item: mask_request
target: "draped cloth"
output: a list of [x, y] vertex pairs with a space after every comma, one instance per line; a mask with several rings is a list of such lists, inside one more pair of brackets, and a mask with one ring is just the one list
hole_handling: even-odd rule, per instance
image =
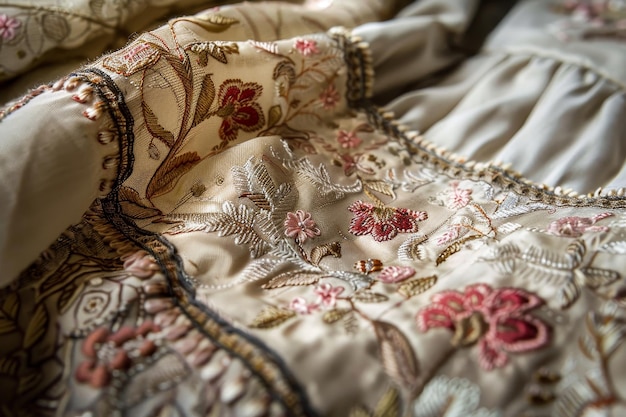
[[[528, 416], [621, 415], [626, 409], [624, 271], [626, 267], [623, 116], [626, 55], [618, 9], [590, 9], [581, 22], [578, 9], [542, 0], [521, 0], [489, 36], [475, 56], [462, 52], [474, 17], [486, 11], [479, 1], [423, 0], [408, 4], [378, 0], [232, 4], [199, 11], [199, 2], [142, 1], [95, 1], [0, 4], [0, 76], [6, 79], [5, 100], [19, 86], [47, 76], [54, 80], [6, 103], [0, 112], [0, 353], [1, 415], [14, 416]], [[58, 76], [71, 63], [111, 47], [128, 31], [142, 29], [128, 43]]]

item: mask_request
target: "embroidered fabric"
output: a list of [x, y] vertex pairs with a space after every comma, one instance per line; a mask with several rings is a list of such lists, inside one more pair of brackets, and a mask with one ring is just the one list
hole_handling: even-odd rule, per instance
[[[619, 415], [624, 409], [624, 278], [626, 246], [623, 190], [582, 194], [533, 181], [498, 162], [471, 162], [457, 151], [472, 150], [479, 160], [510, 151], [522, 172], [581, 185], [620, 177], [614, 170], [623, 163], [617, 149], [588, 151], [579, 166], [612, 151], [614, 159], [597, 176], [572, 167], [571, 147], [588, 140], [581, 119], [601, 99], [608, 115], [585, 120], [593, 131], [620, 121], [616, 84], [590, 65], [560, 72], [557, 56], [530, 58], [496, 50], [498, 31], [480, 56], [462, 61], [450, 40], [464, 33], [479, 3], [438, 0], [416, 1], [385, 22], [388, 2], [344, 0], [328, 5], [240, 4], [175, 18], [60, 80], [8, 105], [0, 114], [1, 191], [10, 198], [0, 205], [0, 264], [4, 273], [0, 293], [0, 367], [5, 395], [0, 398], [0, 409], [5, 415], [342, 416], [573, 416], [594, 412]], [[558, 88], [582, 70], [594, 85], [590, 104]], [[533, 117], [550, 104], [570, 117], [568, 148], [559, 141], [558, 124]], [[527, 141], [522, 153], [519, 132], [540, 127], [553, 143], [532, 142], [547, 155], [537, 162]], [[505, 74], [516, 74], [525, 100], [502, 96], [489, 102], [485, 90], [503, 92], [513, 84]], [[413, 89], [380, 109], [373, 102], [407, 89]], [[354, 30], [332, 28], [331, 12]], [[537, 7], [539, 2], [527, 1], [512, 16]], [[495, 131], [503, 146], [489, 147]], [[580, 105], [557, 106], [567, 97]], [[548, 149], [561, 144], [564, 156]], [[51, 165], [49, 177], [35, 176]]]

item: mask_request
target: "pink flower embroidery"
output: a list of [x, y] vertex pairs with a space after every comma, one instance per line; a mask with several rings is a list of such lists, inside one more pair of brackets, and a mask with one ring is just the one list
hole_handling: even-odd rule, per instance
[[319, 310], [319, 305], [316, 303], [308, 303], [304, 298], [300, 297], [296, 297], [290, 302], [289, 308], [297, 313], [302, 314], [310, 314], [315, 311]]
[[339, 130], [337, 136], [337, 140], [342, 148], [356, 148], [361, 144], [362, 140], [357, 136], [356, 136], [355, 132], [348, 132], [344, 130]]
[[241, 129], [246, 132], [251, 132], [261, 128], [265, 122], [261, 107], [256, 101], [262, 93], [262, 86], [254, 82], [244, 83], [240, 80], [236, 79], [228, 79], [220, 87], [218, 98], [218, 102], [220, 107], [216, 114], [223, 119], [222, 123], [219, 130], [219, 136], [224, 141], [232, 141], [236, 139], [238, 134], [238, 130]]
[[418, 231], [418, 221], [426, 220], [428, 216], [426, 212], [416, 211], [404, 208], [396, 208], [380, 207], [360, 201], [357, 201], [349, 206], [348, 210], [355, 214], [350, 223], [350, 232], [357, 236], [364, 235], [371, 235], [375, 240], [379, 242], [391, 240], [399, 233], [414, 233]]
[[5, 14], [0, 14], [0, 37], [5, 41], [9, 41], [13, 39], [17, 34], [17, 30], [21, 25], [20, 21]]
[[327, 110], [333, 109], [340, 101], [340, 97], [339, 93], [333, 84], [329, 84], [329, 86], [320, 94], [319, 99], [321, 103], [323, 108]]
[[334, 307], [336, 303], [337, 296], [344, 291], [344, 287], [334, 287], [327, 283], [322, 283], [315, 289], [315, 293], [318, 295], [317, 304], [321, 304], [327, 307]]
[[385, 283], [396, 283], [401, 282], [411, 277], [415, 274], [415, 270], [411, 267], [403, 266], [390, 266], [384, 268], [378, 276], [378, 280], [379, 280]]
[[311, 214], [302, 210], [298, 210], [294, 213], [292, 212], [288, 212], [284, 223], [285, 229], [285, 235], [296, 238], [300, 243], [304, 243], [309, 238], [313, 238], [316, 236], [320, 236], [321, 233], [315, 222], [312, 218]]
[[443, 327], [453, 331], [452, 344], [456, 346], [470, 346], [478, 342], [479, 352], [479, 361], [482, 368], [488, 371], [506, 365], [508, 361], [507, 353], [525, 352], [543, 347], [549, 340], [549, 326], [528, 313], [544, 303], [535, 295], [520, 289], [512, 288], [493, 289], [484, 283], [466, 287], [465, 292], [452, 291], [444, 291], [432, 297], [432, 304], [424, 308], [418, 313], [416, 318], [419, 329], [424, 332], [432, 328]]
[[605, 232], [609, 230], [609, 228], [605, 226], [594, 226], [595, 223], [612, 215], [611, 213], [605, 212], [589, 218], [572, 216], [574, 217], [567, 217], [554, 221], [549, 224], [547, 229], [549, 233], [559, 236], [568, 237], [580, 237], [583, 233], [588, 231], [593, 232]]
[[[110, 385], [113, 370], [126, 371], [136, 362], [153, 355], [158, 348], [153, 341], [145, 338], [148, 333], [157, 332], [161, 329], [149, 320], [137, 328], [123, 327], [112, 334], [106, 327], [95, 328], [83, 341], [82, 351], [86, 359], [78, 365], [75, 374], [76, 380], [81, 383], [87, 383], [95, 388], [101, 388]], [[135, 353], [134, 357], [128, 354], [131, 350]]]
[[470, 203], [471, 199], [472, 190], [470, 189], [460, 188], [458, 182], [454, 181], [451, 185], [452, 188], [449, 192], [446, 204], [448, 208], [453, 210], [457, 210], [466, 206]]
[[318, 53], [319, 51], [317, 47], [317, 42], [313, 40], [298, 38], [300, 39], [296, 39], [294, 46], [302, 55], [307, 56]]

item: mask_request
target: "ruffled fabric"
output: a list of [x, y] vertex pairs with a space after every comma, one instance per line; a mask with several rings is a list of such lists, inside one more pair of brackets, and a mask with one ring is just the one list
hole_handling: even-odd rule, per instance
[[[487, 40], [481, 52], [432, 82], [426, 79], [444, 68], [449, 68], [456, 46], [450, 40], [462, 33], [473, 12], [467, 5], [440, 5], [446, 11], [429, 21], [430, 27], [425, 38], [437, 45], [435, 55], [409, 35], [424, 17], [420, 2], [392, 23], [384, 23], [360, 28], [356, 31], [371, 43], [377, 76], [375, 91], [380, 94], [390, 89], [409, 91], [390, 101], [385, 107], [395, 113], [401, 122], [418, 131], [427, 139], [470, 160], [483, 161], [502, 161], [532, 180], [585, 193], [594, 193], [599, 187], [616, 190], [626, 185], [623, 168], [626, 152], [623, 138], [626, 121], [620, 115], [626, 111], [624, 96], [626, 45], [615, 38], [564, 40], [553, 35], [549, 25], [568, 19], [550, 1], [524, 1], [507, 17]], [[420, 54], [408, 53], [411, 41]], [[386, 47], [387, 43], [394, 45], [406, 45], [404, 49]], [[388, 71], [391, 61], [397, 70]], [[447, 34], [442, 41], [442, 31]]]

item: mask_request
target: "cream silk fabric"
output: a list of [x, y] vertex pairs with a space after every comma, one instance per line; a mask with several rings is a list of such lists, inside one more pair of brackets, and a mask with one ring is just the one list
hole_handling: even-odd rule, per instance
[[[617, 416], [626, 413], [625, 337], [626, 203], [623, 187], [624, 45], [615, 37], [563, 39], [552, 30], [571, 17], [548, 1], [521, 1], [473, 58], [461, 55], [459, 46], [481, 4], [477, 1], [425, 0], [406, 5], [374, 0], [329, 2], [236, 4], [172, 18], [160, 28], [138, 34], [128, 44], [6, 105], [0, 114], [0, 268], [0, 385], [0, 414], [10, 416], [495, 416]], [[1, 37], [19, 42], [27, 24], [14, 6], [0, 8]], [[90, 1], [83, 11], [94, 19], [120, 2]], [[145, 1], [123, 12], [141, 17]], [[2, 60], [16, 74], [27, 67]], [[512, 161], [512, 168], [489, 159]]]

